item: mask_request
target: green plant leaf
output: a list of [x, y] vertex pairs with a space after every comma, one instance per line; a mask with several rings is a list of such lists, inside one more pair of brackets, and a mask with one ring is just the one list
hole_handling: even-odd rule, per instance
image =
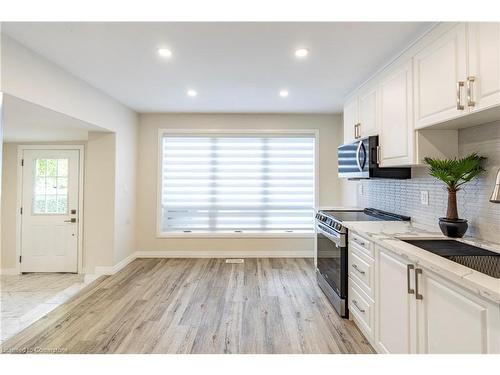
[[445, 183], [450, 191], [457, 191], [460, 187], [485, 171], [481, 164], [487, 158], [477, 155], [477, 153], [473, 153], [463, 158], [457, 159], [435, 159], [427, 157], [423, 160], [429, 167], [429, 174]]

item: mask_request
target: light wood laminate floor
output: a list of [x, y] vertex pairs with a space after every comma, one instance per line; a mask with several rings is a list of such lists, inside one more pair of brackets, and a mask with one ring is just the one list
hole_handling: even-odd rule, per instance
[[1, 349], [5, 352], [122, 353], [372, 353], [373, 350], [352, 322], [340, 318], [316, 284], [312, 259], [246, 259], [244, 264], [226, 264], [223, 259], [137, 259], [115, 275], [100, 278], [73, 298], [6, 342]]

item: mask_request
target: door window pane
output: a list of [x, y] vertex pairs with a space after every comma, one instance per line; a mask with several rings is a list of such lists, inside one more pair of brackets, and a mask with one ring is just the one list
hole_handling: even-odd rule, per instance
[[48, 159], [46, 160], [47, 166], [47, 176], [52, 176], [56, 177], [57, 175], [57, 160], [53, 159]]
[[57, 213], [57, 196], [55, 195], [47, 195], [46, 198], [46, 213]]
[[33, 214], [68, 214], [68, 169], [69, 159], [35, 159], [35, 175], [33, 181], [33, 205], [32, 210]]

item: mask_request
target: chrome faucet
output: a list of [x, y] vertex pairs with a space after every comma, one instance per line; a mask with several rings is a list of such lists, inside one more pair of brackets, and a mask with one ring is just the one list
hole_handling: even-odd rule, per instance
[[490, 198], [490, 202], [495, 203], [500, 203], [500, 168], [497, 173], [495, 186], [494, 187], [492, 194]]

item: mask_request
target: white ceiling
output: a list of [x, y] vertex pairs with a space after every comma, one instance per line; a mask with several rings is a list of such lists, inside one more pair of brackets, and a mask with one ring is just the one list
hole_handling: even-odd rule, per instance
[[82, 121], [17, 98], [9, 95], [4, 95], [3, 109], [4, 137], [4, 142], [43, 142], [66, 141], [75, 141], [88, 140], [88, 131], [104, 131], [104, 129]]
[[[217, 112], [328, 113], [341, 111], [344, 97], [434, 24], [413, 22], [351, 23], [332, 22], [328, 23], [3, 23], [3, 32], [138, 112]], [[173, 51], [172, 59], [165, 60], [156, 55], [158, 47], [167, 47]], [[294, 50], [300, 47], [310, 48], [310, 56], [300, 60], [294, 57]], [[199, 91], [196, 98], [185, 96], [188, 87]], [[278, 96], [280, 89], [287, 89], [290, 94], [286, 99]]]

